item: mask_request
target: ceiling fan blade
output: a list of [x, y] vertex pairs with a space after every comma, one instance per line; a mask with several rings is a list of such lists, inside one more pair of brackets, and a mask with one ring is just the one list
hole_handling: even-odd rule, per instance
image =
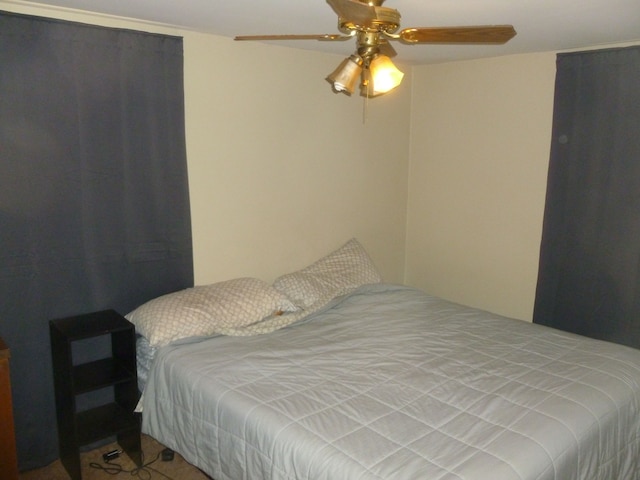
[[283, 35], [256, 35], [236, 36], [233, 40], [242, 41], [257, 41], [280, 40], [308, 40], [331, 41], [342, 41], [354, 38], [350, 36], [337, 34], [304, 34], [300, 35], [292, 34], [287, 34]]
[[372, 5], [355, 0], [326, 0], [327, 2], [338, 16], [341, 24], [347, 25], [351, 28], [355, 27], [370, 28], [382, 25], [389, 25], [389, 30], [395, 30], [399, 24], [400, 20], [400, 14], [396, 9]]
[[360, 25], [364, 25], [367, 24], [376, 18], [375, 8], [372, 6], [352, 0], [326, 0], [337, 15], [341, 18]]
[[387, 41], [383, 39], [381, 39], [379, 47], [380, 51], [380, 53], [387, 56], [391, 58], [396, 57], [397, 53], [393, 46]]
[[399, 38], [402, 42], [407, 44], [426, 43], [438, 43], [461, 44], [471, 43], [478, 44], [504, 44], [516, 35], [515, 29], [510, 25], [496, 25], [494, 26], [441, 27], [417, 28], [406, 28], [399, 32]]

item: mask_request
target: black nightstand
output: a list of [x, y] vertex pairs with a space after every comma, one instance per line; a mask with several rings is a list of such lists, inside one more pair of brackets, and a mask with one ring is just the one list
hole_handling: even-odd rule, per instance
[[[133, 413], [138, 400], [135, 340], [135, 327], [113, 309], [83, 315], [49, 321], [53, 366], [60, 456], [63, 464], [72, 478], [78, 480], [82, 479], [80, 463], [80, 447], [115, 435], [122, 448], [137, 465], [142, 466], [140, 424], [139, 414]], [[111, 341], [111, 356], [82, 363], [73, 362], [74, 343], [101, 336]], [[103, 389], [113, 389], [110, 402], [79, 411], [77, 407], [76, 397]]]

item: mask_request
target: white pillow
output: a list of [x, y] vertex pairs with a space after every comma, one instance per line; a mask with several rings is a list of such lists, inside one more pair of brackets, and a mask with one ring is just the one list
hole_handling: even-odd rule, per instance
[[213, 335], [224, 329], [243, 327], [263, 320], [271, 316], [299, 310], [286, 296], [268, 284], [256, 278], [239, 278], [203, 286], [199, 286], [168, 294], [149, 301], [125, 316], [134, 324], [137, 332], [145, 337], [151, 346], [158, 347], [179, 339], [194, 336]]
[[292, 300], [299, 307], [306, 309], [320, 301], [327, 301], [338, 296], [347, 294], [362, 285], [381, 282], [381, 277], [369, 256], [360, 243], [356, 239], [352, 239], [342, 247], [305, 268], [301, 270], [281, 276], [274, 281], [274, 287]]

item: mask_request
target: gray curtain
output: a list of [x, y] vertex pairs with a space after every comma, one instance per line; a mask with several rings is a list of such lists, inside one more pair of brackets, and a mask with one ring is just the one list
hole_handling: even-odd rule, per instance
[[640, 348], [640, 47], [630, 47], [558, 55], [552, 140], [539, 272], [534, 313], [534, 322], [593, 337]]
[[194, 285], [184, 128], [182, 39], [0, 12], [0, 333], [11, 349], [11, 372], [19, 461], [22, 470], [43, 465], [58, 457], [48, 320], [110, 308], [124, 314], [154, 296]]

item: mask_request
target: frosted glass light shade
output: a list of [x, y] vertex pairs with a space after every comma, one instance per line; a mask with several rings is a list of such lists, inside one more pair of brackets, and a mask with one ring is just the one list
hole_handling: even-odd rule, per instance
[[352, 94], [358, 84], [362, 71], [363, 60], [358, 56], [352, 55], [347, 58], [327, 77], [327, 81], [331, 84], [334, 91], [343, 93]]
[[370, 96], [374, 96], [385, 93], [400, 85], [404, 75], [393, 63], [389, 57], [385, 55], [376, 55], [371, 61], [369, 66], [371, 83], [368, 93]]

